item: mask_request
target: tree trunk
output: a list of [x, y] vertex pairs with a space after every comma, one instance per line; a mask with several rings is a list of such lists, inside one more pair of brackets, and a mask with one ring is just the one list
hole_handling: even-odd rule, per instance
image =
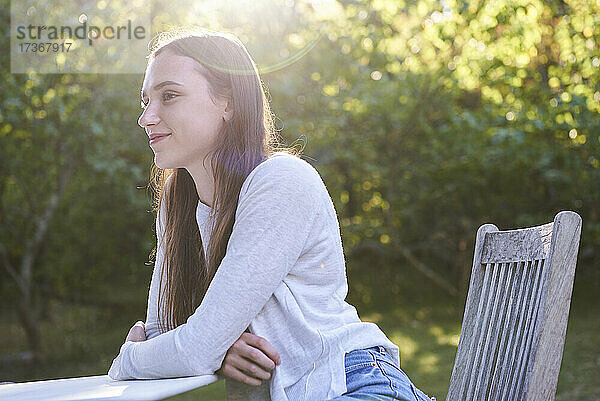
[[21, 295], [18, 305], [18, 317], [20, 322], [25, 330], [29, 346], [34, 355], [33, 360], [38, 363], [46, 359], [42, 352], [40, 333], [37, 314], [32, 295], [33, 283], [33, 272], [38, 252], [47, 232], [49, 225], [73, 171], [72, 165], [70, 163], [61, 170], [57, 180], [57, 185], [55, 190], [50, 196], [42, 216], [31, 216], [37, 221], [36, 228], [31, 237], [24, 241], [25, 246], [21, 260], [19, 273], [12, 264], [7, 247], [0, 243], [0, 256], [6, 269], [19, 287]]
[[32, 304], [30, 299], [23, 297], [18, 304], [18, 314], [19, 320], [25, 331], [30, 349], [33, 353], [33, 362], [37, 363], [42, 361], [46, 358], [42, 353], [41, 340], [38, 322], [35, 313], [35, 309]]

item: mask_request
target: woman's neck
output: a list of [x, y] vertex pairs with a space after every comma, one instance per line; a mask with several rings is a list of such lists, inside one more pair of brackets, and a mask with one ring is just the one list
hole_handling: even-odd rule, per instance
[[205, 169], [205, 167], [201, 165], [197, 167], [186, 168], [189, 173], [192, 177], [195, 183], [196, 189], [200, 202], [212, 208], [213, 202], [214, 180], [212, 174], [212, 170], [208, 164]]

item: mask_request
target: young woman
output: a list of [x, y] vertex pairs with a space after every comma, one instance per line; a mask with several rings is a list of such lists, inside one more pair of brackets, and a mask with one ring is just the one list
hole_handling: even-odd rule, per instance
[[336, 212], [327, 190], [317, 171], [292, 151], [276, 148], [272, 119], [255, 64], [241, 42], [230, 34], [184, 31], [161, 35], [150, 55], [142, 89], [143, 111], [138, 122], [145, 130], [154, 153], [158, 242], [153, 276], [151, 280], [146, 321], [134, 324], [107, 374], [117, 380], [219, 374], [225, 376], [228, 399], [313, 401], [370, 399], [429, 400], [400, 369], [399, 350], [374, 323], [360, 321], [356, 309], [345, 301], [348, 289], [343, 251]]

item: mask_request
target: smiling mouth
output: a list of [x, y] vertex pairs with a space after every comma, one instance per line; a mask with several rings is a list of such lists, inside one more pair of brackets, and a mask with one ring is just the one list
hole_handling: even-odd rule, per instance
[[152, 145], [170, 136], [172, 134], [158, 134], [156, 135], [151, 135], [149, 142], [149, 145]]

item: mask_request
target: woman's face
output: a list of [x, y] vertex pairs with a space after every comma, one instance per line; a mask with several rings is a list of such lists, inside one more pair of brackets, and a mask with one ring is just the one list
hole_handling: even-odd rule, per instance
[[142, 89], [142, 101], [144, 109], [137, 123], [144, 128], [149, 138], [149, 144], [155, 154], [154, 163], [162, 169], [186, 168], [190, 170], [197, 170], [202, 163], [204, 156], [211, 150], [224, 118], [230, 118], [226, 100], [217, 98], [213, 100], [209, 93], [209, 83], [198, 70], [200, 64], [188, 57], [180, 56], [168, 50], [162, 52], [151, 61], [147, 69]]

